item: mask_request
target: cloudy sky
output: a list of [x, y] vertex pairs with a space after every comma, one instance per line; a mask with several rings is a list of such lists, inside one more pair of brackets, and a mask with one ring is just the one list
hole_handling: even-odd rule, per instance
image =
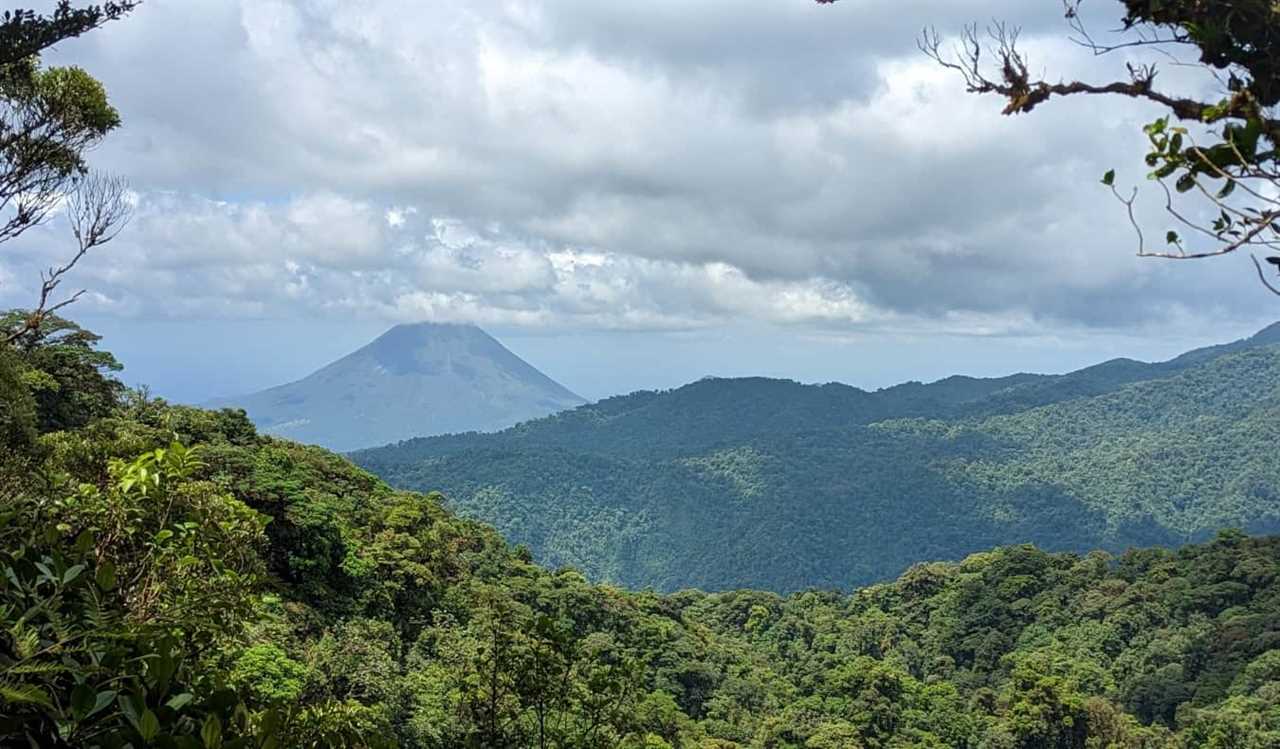
[[[92, 155], [95, 167], [127, 177], [138, 204], [126, 233], [86, 261], [74, 281], [91, 291], [74, 310], [123, 358], [130, 379], [175, 398], [196, 401], [297, 378], [396, 323], [427, 320], [477, 322], [545, 371], [591, 398], [641, 387], [667, 387], [707, 374], [760, 374], [873, 386], [958, 372], [992, 374], [1021, 369], [1061, 370], [1117, 355], [1163, 357], [1200, 343], [1238, 338], [1276, 317], [1277, 301], [1258, 288], [1247, 257], [1189, 264], [1138, 259], [1124, 212], [1096, 181], [1112, 165], [1126, 184], [1143, 182], [1141, 125], [1159, 112], [1127, 100], [1062, 100], [1019, 119], [999, 116], [1000, 102], [967, 95], [959, 81], [918, 53], [915, 38], [925, 24], [951, 34], [968, 21], [1002, 18], [1021, 24], [1034, 67], [1052, 76], [1113, 78], [1123, 58], [1093, 58], [1068, 42], [1059, 0], [847, 0], [830, 7], [803, 0], [456, 0], [350, 3], [337, 0], [148, 0], [132, 17], [55, 49], [48, 62], [82, 65], [105, 83], [126, 124]], [[65, 229], [54, 222], [0, 255], [0, 305], [26, 304], [37, 269], [66, 250]], [[1121, 5], [1103, 0], [1091, 4], [1098, 27], [1114, 26]], [[1168, 86], [1202, 86], [1189, 71], [1172, 68], [1159, 79]], [[1155, 194], [1147, 193], [1142, 214], [1163, 230]]]

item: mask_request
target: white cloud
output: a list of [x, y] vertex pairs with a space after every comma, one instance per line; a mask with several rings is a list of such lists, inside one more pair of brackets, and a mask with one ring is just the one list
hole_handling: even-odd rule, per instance
[[[149, 0], [133, 17], [59, 48], [56, 58], [80, 63], [104, 79], [127, 124], [94, 158], [134, 184], [137, 216], [125, 235], [86, 264], [78, 280], [101, 293], [93, 305], [110, 314], [468, 319], [528, 326], [683, 328], [747, 319], [815, 328], [936, 327], [991, 333], [1056, 325], [1142, 326], [1174, 314], [1234, 317], [1263, 314], [1245, 265], [1227, 262], [1184, 268], [1136, 260], [1124, 213], [1095, 182], [1110, 165], [1134, 182], [1142, 176], [1140, 124], [1154, 111], [1122, 100], [1056, 101], [1023, 118], [999, 117], [999, 102], [966, 94], [961, 83], [915, 51], [915, 34], [927, 22], [953, 30], [966, 20], [1004, 17], [1023, 22], [1035, 65], [1097, 79], [1115, 75], [1120, 59], [1094, 59], [1066, 42], [1058, 9], [1005, 0], [845, 2], [826, 8], [804, 0], [749, 8], [730, 0], [605, 3], [570, 0], [340, 3], [335, 0]], [[60, 248], [51, 229], [0, 262], [0, 299], [20, 304], [20, 283]], [[1188, 73], [1174, 68], [1160, 80], [1181, 85]], [[1159, 225], [1158, 205], [1149, 200], [1142, 215]]]
[[[794, 281], [755, 279], [728, 263], [644, 258], [601, 251], [579, 251], [517, 241], [492, 228], [477, 229], [456, 218], [420, 216], [401, 210], [397, 233], [418, 235], [417, 241], [389, 238], [383, 210], [327, 193], [302, 196], [281, 204], [220, 202], [162, 194], [141, 196], [130, 232], [85, 259], [77, 280], [99, 292], [81, 304], [90, 313], [192, 317], [210, 314], [235, 317], [346, 314], [400, 321], [424, 319], [608, 328], [684, 328], [711, 325], [744, 318], [783, 323], [827, 321], [860, 322], [870, 313], [847, 285], [824, 279]], [[65, 249], [54, 226], [42, 227], [37, 248], [20, 266], [34, 276], [36, 267], [55, 261]], [[396, 252], [386, 252], [392, 241], [400, 242]]]
[[392, 207], [387, 209], [384, 215], [385, 220], [388, 226], [392, 228], [399, 228], [404, 225], [408, 217], [417, 213], [417, 209], [412, 206], [405, 206], [403, 207]]

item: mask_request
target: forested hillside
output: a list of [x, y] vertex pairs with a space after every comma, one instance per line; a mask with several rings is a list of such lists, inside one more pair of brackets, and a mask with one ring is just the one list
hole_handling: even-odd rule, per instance
[[1280, 330], [1274, 325], [1248, 340], [1195, 351], [1161, 364], [1116, 360], [1061, 376], [1018, 375], [992, 380], [952, 378], [931, 384], [908, 384], [872, 393], [841, 385], [808, 386], [774, 379], [704, 380], [670, 392], [645, 392], [614, 398], [492, 434], [471, 434], [415, 440], [355, 454], [356, 461], [399, 487], [442, 491], [457, 512], [492, 523], [511, 541], [528, 545], [539, 562], [580, 567], [592, 579], [656, 589], [757, 587], [786, 592], [816, 585], [844, 587], [888, 579], [921, 559], [956, 559], [992, 545], [1031, 542], [1054, 550], [1123, 549], [1131, 545], [1174, 545], [1207, 538], [1224, 526], [1271, 533], [1280, 528], [1280, 470], [1270, 458], [1280, 403]]
[[[1205, 545], [1124, 553], [1050, 554], [1025, 545], [994, 549], [951, 563], [916, 564], [896, 581], [849, 593], [685, 592], [666, 596], [591, 584], [579, 572], [540, 567], [487, 526], [452, 515], [439, 496], [396, 491], [334, 453], [258, 435], [241, 412], [174, 407], [127, 392], [109, 377], [115, 359], [95, 349], [95, 336], [52, 316], [11, 350], [0, 348], [0, 478], [0, 744], [51, 747], [490, 747], [625, 748], [1064, 747], [1267, 747], [1280, 740], [1280, 540], [1225, 532]], [[868, 429], [868, 436], [935, 429], [914, 421]], [[1262, 350], [1221, 364], [1263, 366], [1274, 354]]]
[[[1223, 319], [1244, 308], [1163, 295], [1118, 308], [1107, 295], [1166, 284], [1089, 282], [1098, 255], [1075, 253], [1069, 266], [1044, 251], [1035, 234], [1073, 251], [1092, 215], [1059, 196], [1102, 142], [1080, 137], [1091, 123], [1033, 138], [1069, 159], [1003, 137], [1014, 172], [995, 170], [979, 149], [990, 135], [926, 108], [932, 86], [886, 44], [901, 9], [821, 30], [863, 58], [828, 57], [831, 43], [778, 15], [757, 26], [715, 15], [623, 4], [154, 4], [160, 23], [52, 59], [97, 61], [149, 125], [107, 161], [142, 177], [137, 187], [95, 171], [86, 158], [122, 121], [104, 86], [78, 65], [46, 65], [53, 46], [112, 24], [145, 4], [137, 0], [44, 3], [0, 12], [0, 270], [6, 288], [30, 269], [31, 307], [0, 314], [0, 747], [51, 749], [1274, 749], [1280, 747], [1280, 327], [1161, 363], [1116, 360], [1064, 376], [956, 377], [873, 392], [770, 380], [705, 380], [670, 392], [627, 395], [501, 431], [410, 441], [348, 457], [260, 432], [244, 411], [172, 405], [125, 386], [100, 338], [63, 315], [79, 298], [91, 311], [143, 320], [350, 316], [505, 320], [524, 325], [726, 324], [732, 317], [802, 330], [883, 320], [1093, 321], [1128, 312]], [[1192, 261], [1244, 250], [1267, 290], [1280, 266], [1280, 5], [1274, 1], [1125, 0], [1119, 41], [1097, 43], [1071, 0], [1063, 7], [1076, 44], [1099, 54], [1125, 49], [1122, 77], [1109, 84], [1037, 80], [1015, 26], [997, 20], [948, 39], [929, 29], [914, 47], [960, 75], [969, 91], [1007, 99], [1005, 114], [1028, 113], [1051, 98], [1115, 94], [1161, 106], [1169, 117], [1146, 124], [1149, 177], [1166, 188], [1165, 250], [1146, 247], [1139, 219], [1149, 214], [1106, 172], [1101, 181], [1126, 209], [1143, 254]], [[415, 435], [414, 417], [474, 427], [579, 400], [474, 328], [402, 327], [298, 384], [262, 396], [275, 428], [367, 444], [388, 425]], [[1199, 52], [1201, 69], [1223, 83], [1219, 101], [1183, 97], [1137, 47]], [[104, 288], [87, 295], [65, 283], [136, 217], [150, 230], [89, 277]], [[170, 355], [154, 326], [132, 331], [145, 350]], [[1099, 109], [1092, 127], [1110, 138], [1123, 120]], [[801, 262], [789, 268], [759, 262], [776, 246]], [[1025, 257], [970, 253], [975, 237]], [[913, 201], [923, 174], [942, 201]], [[854, 76], [896, 95], [843, 89]], [[217, 328], [194, 325], [196, 345], [213, 345]]]

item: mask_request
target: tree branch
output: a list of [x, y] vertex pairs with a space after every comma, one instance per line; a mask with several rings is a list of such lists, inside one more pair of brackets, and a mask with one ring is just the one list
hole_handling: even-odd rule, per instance
[[[1032, 80], [1025, 56], [1017, 47], [1020, 29], [997, 22], [988, 27], [987, 34], [991, 41], [989, 51], [995, 56], [1000, 74], [999, 81], [990, 77], [983, 71], [983, 54], [985, 46], [979, 37], [977, 25], [966, 26], [954, 57], [942, 52], [940, 36], [935, 29], [925, 28], [917, 44], [919, 49], [942, 66], [961, 73], [970, 93], [999, 94], [1008, 101], [1003, 113], [1007, 115], [1029, 113], [1040, 104], [1056, 96], [1117, 94], [1162, 104], [1181, 120], [1204, 122], [1227, 118], [1248, 119], [1259, 111], [1246, 90], [1236, 92], [1226, 107], [1186, 97], [1173, 96], [1154, 90], [1153, 85], [1158, 71], [1154, 65], [1128, 65], [1131, 80], [1099, 84], [1077, 81], [1052, 83], [1042, 80]], [[1263, 125], [1269, 131], [1280, 131], [1280, 120], [1263, 118]]]
[[0, 16], [0, 62], [0, 66], [12, 64], [37, 54], [63, 40], [76, 37], [100, 27], [129, 13], [140, 4], [140, 0], [120, 0], [78, 8], [73, 8], [68, 0], [59, 0], [53, 12], [46, 16], [27, 9], [6, 10]]
[[41, 273], [41, 287], [37, 304], [17, 328], [0, 334], [6, 344], [13, 344], [27, 334], [39, 329], [45, 318], [54, 312], [76, 302], [86, 291], [80, 290], [60, 302], [52, 303], [51, 299], [65, 277], [91, 249], [104, 245], [114, 239], [128, 222], [132, 211], [128, 198], [126, 182], [118, 178], [92, 174], [78, 180], [73, 192], [67, 197], [68, 219], [77, 243], [77, 251], [67, 262]]
[[1261, 264], [1256, 257], [1251, 255], [1251, 259], [1257, 271], [1261, 283], [1270, 291], [1280, 297], [1280, 290], [1267, 281]]

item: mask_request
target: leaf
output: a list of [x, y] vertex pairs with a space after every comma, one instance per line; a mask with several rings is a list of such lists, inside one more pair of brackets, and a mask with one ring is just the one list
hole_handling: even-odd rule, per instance
[[110, 591], [115, 587], [116, 581], [115, 565], [109, 561], [105, 561], [98, 566], [95, 575], [95, 581], [98, 587], [104, 591]]
[[1170, 244], [1178, 244], [1180, 240], [1178, 233], [1175, 231], [1169, 230], [1166, 235], [1166, 241]]
[[88, 716], [95, 706], [97, 698], [96, 692], [93, 688], [86, 684], [79, 684], [72, 690], [70, 703], [72, 712], [77, 721], [82, 720]]
[[140, 735], [145, 741], [150, 742], [159, 732], [160, 726], [158, 718], [152, 710], [146, 709], [139, 718], [137, 728]]
[[47, 708], [55, 707], [50, 698], [48, 692], [34, 684], [24, 684], [16, 686], [7, 686], [0, 683], [0, 703], [21, 704], [37, 704]]
[[93, 534], [90, 530], [85, 530], [80, 533], [75, 542], [74, 548], [77, 552], [82, 554], [87, 552], [92, 549], [95, 543], [95, 539]]
[[69, 584], [75, 580], [86, 568], [84, 564], [78, 564], [69, 568], [64, 572], [62, 581], [64, 585]]
[[1197, 183], [1194, 175], [1188, 173], [1183, 175], [1176, 181], [1176, 190], [1180, 193], [1185, 193], [1195, 188]]
[[94, 706], [88, 713], [86, 717], [92, 716], [106, 708], [116, 698], [116, 692], [112, 690], [107, 690], [97, 694]]
[[163, 693], [167, 689], [169, 681], [177, 669], [177, 663], [170, 652], [162, 652], [160, 656], [149, 663], [148, 672], [148, 680], [153, 688]]
[[258, 731], [259, 735], [270, 738], [276, 735], [283, 721], [280, 712], [276, 709], [269, 709], [262, 714], [259, 718], [258, 725]]
[[13, 686], [0, 684], [0, 702], [15, 704], [33, 704], [52, 708], [52, 703], [47, 693], [41, 687], [34, 685], [23, 685]]
[[1103, 185], [1109, 186], [1113, 186], [1115, 179], [1115, 170], [1111, 169], [1106, 172], [1103, 177], [1101, 181]]
[[1206, 108], [1202, 112], [1202, 121], [1209, 123], [1213, 122], [1221, 118], [1228, 111], [1230, 104], [1229, 100], [1223, 100], [1217, 104]]
[[1236, 181], [1229, 179], [1217, 194], [1216, 198], [1223, 199], [1229, 196], [1234, 192], [1236, 185]]
[[185, 692], [175, 696], [166, 702], [167, 706], [175, 711], [178, 711], [188, 704], [194, 699], [194, 695], [190, 693]]
[[205, 720], [201, 730], [201, 739], [206, 749], [216, 749], [221, 746], [222, 740], [222, 729], [220, 721], [216, 715], [210, 714]]
[[154, 541], [155, 543], [160, 544], [172, 537], [174, 534], [172, 530], [164, 529], [155, 534]]
[[32, 658], [39, 649], [39, 632], [18, 621], [10, 630], [10, 635], [13, 645], [13, 649], [20, 659]]
[[130, 722], [136, 725], [139, 715], [139, 705], [140, 701], [134, 696], [120, 694], [117, 701], [122, 712]]

